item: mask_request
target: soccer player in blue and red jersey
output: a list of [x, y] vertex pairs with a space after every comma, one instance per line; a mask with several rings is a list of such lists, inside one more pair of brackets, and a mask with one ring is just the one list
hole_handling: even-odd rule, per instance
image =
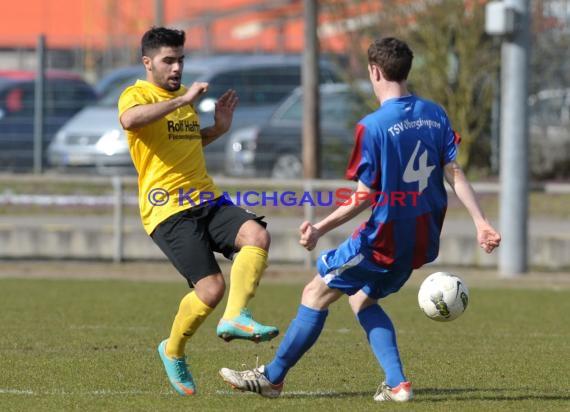
[[473, 219], [479, 244], [488, 254], [500, 244], [500, 235], [486, 219], [477, 201], [473, 190], [455, 159], [460, 138], [453, 130], [444, 109], [435, 103], [411, 94], [408, 90], [406, 81], [412, 64], [413, 54], [407, 44], [395, 38], [385, 38], [373, 42], [368, 49], [368, 72], [380, 108], [363, 118], [356, 126], [354, 147], [347, 171], [347, 178], [358, 181], [357, 188], [349, 200], [318, 223], [302, 222], [300, 244], [312, 251], [321, 236], [358, 215], [362, 211], [371, 207], [371, 216], [353, 234], [335, 249], [322, 252], [317, 260], [318, 275], [304, 287], [301, 304], [271, 362], [253, 370], [237, 371], [225, 368], [220, 370], [221, 377], [236, 389], [255, 392], [267, 397], [277, 397], [281, 392], [286, 374], [313, 345], [322, 331], [328, 312], [328, 306], [346, 293], [349, 297], [349, 303], [364, 331], [374, 354], [385, 374], [385, 378], [374, 396], [375, 401], [409, 401], [413, 396], [411, 384], [404, 375], [393, 324], [377, 300], [398, 291], [409, 278], [414, 269], [434, 260], [438, 254], [440, 234], [447, 206], [444, 179], [448, 182]]

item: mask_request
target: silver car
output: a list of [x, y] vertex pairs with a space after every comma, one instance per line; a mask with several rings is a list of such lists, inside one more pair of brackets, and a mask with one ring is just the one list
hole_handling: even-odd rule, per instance
[[133, 169], [125, 134], [119, 122], [117, 112], [117, 102], [121, 89], [112, 90], [96, 104], [83, 109], [65, 124], [57, 133], [47, 150], [48, 165], [61, 169], [68, 169], [80, 167], [86, 167], [95, 168], [102, 172], [109, 170], [122, 169], [129, 171]]
[[[86, 107], [78, 113], [60, 128], [55, 137], [47, 149], [47, 159], [50, 166], [60, 170], [94, 169], [102, 174], [118, 172], [131, 173], [135, 172], [131, 159], [125, 133], [119, 122], [117, 108], [118, 99], [125, 87], [133, 83], [139, 78], [144, 78], [145, 74], [142, 66], [138, 68], [132, 67], [118, 69], [117, 73], [121, 74], [120, 81], [115, 82], [114, 87], [109, 87], [104, 95], [94, 104]], [[184, 82], [190, 82], [204, 73], [189, 69], [184, 71], [183, 78]]]
[[[210, 85], [207, 93], [196, 105], [202, 126], [212, 124], [216, 98], [229, 89], [237, 90], [239, 100], [230, 132], [239, 128], [263, 122], [267, 119], [281, 100], [300, 84], [302, 55], [234, 55], [230, 56], [198, 57], [190, 57], [185, 64], [183, 75], [183, 84], [189, 84], [196, 80], [207, 81]], [[85, 108], [61, 128], [48, 150], [48, 161], [54, 168], [65, 169], [84, 167], [94, 168], [101, 172], [119, 168], [132, 169], [125, 134], [119, 124], [117, 112], [117, 100], [125, 85], [124, 82], [121, 86], [109, 91], [98, 104]], [[208, 172], [215, 174], [223, 174], [225, 167], [225, 137], [223, 136], [204, 148]], [[340, 82], [341, 77], [335, 65], [323, 59], [320, 63], [320, 78], [323, 83]], [[126, 84], [135, 82], [135, 78]]]

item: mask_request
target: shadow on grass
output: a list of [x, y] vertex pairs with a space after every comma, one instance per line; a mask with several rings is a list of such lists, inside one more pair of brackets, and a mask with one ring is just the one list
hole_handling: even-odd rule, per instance
[[[440, 389], [442, 388], [423, 388], [419, 389], [414, 389], [414, 402], [441, 402], [453, 400], [459, 400], [463, 401], [470, 400], [509, 401], [540, 400], [563, 401], [570, 401], [570, 395], [565, 395], [553, 393], [549, 394], [537, 391], [536, 388], [498, 389], [456, 388]], [[323, 391], [316, 390], [312, 391], [284, 391], [280, 398], [353, 398], [370, 397], [374, 395], [374, 392], [368, 391]], [[536, 394], [526, 394], [514, 395], [512, 391], [523, 391], [527, 392], [536, 391]]]
[[362, 392], [353, 392], [347, 391], [343, 392], [335, 391], [322, 391], [317, 390], [313, 391], [285, 391], [281, 394], [280, 398], [356, 398], [372, 396], [374, 394], [370, 391]]
[[[501, 389], [457, 388], [450, 388], [446, 389], [438, 388], [423, 388], [419, 389], [414, 389], [415, 401], [427, 401], [431, 402], [455, 400], [480, 400], [503, 401], [541, 400], [566, 401], [570, 400], [570, 395], [553, 393], [549, 394], [534, 388]], [[519, 395], [513, 394], [513, 392], [526, 392]], [[533, 390], [537, 394], [532, 394]]]

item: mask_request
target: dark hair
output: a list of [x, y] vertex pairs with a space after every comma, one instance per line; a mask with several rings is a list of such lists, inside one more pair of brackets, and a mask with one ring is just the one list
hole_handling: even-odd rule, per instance
[[374, 64], [378, 66], [387, 80], [399, 82], [406, 80], [411, 69], [413, 57], [413, 53], [406, 43], [393, 37], [388, 37], [376, 40], [368, 47], [368, 60], [369, 64]]
[[153, 51], [156, 51], [162, 47], [179, 47], [184, 45], [185, 41], [185, 32], [181, 30], [165, 28], [163, 27], [153, 27], [143, 34], [141, 41], [141, 49], [143, 57], [151, 55]]

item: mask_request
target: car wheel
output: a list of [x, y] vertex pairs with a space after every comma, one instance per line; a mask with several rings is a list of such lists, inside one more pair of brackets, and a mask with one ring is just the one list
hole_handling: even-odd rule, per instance
[[271, 177], [278, 179], [294, 179], [302, 177], [303, 173], [303, 168], [302, 163], [298, 156], [291, 154], [284, 154], [279, 156], [276, 160], [272, 170]]

